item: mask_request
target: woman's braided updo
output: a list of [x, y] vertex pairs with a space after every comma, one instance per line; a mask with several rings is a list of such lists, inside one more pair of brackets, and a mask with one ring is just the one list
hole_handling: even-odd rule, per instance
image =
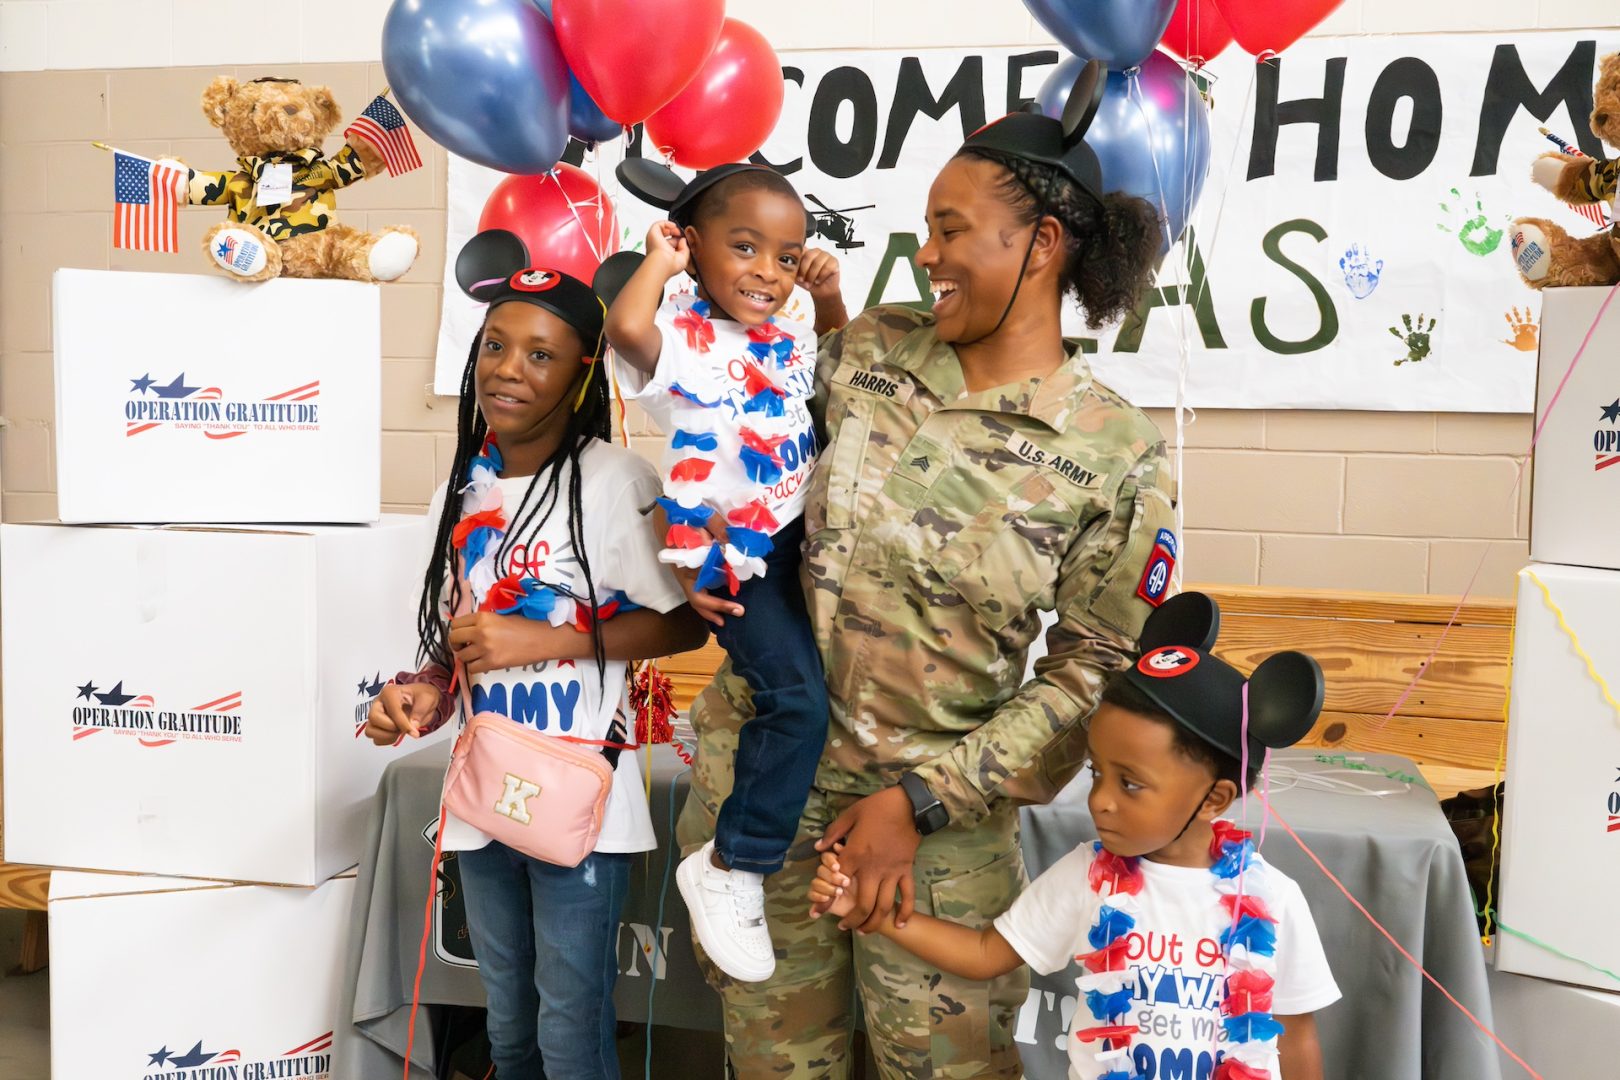
[[1086, 326], [1094, 331], [1134, 310], [1154, 276], [1162, 230], [1159, 216], [1146, 200], [1121, 193], [1106, 193], [1100, 204], [1053, 167], [981, 148], [966, 148], [958, 154], [991, 162], [1005, 169], [999, 192], [1024, 226], [1034, 225], [1043, 212], [1057, 219], [1063, 227], [1065, 256], [1060, 278], [1064, 292], [1072, 294], [1084, 310]]

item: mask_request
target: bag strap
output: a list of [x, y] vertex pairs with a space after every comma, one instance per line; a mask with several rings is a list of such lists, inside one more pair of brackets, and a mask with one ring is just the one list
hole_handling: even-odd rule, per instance
[[433, 857], [431, 861], [422, 932], [419, 944], [419, 954], [413, 982], [413, 988], [405, 1051], [403, 1080], [411, 1080], [412, 1057], [417, 1016], [420, 1010], [421, 987], [432, 923], [433, 907], [438, 891], [439, 873], [443, 854], [442, 841], [447, 819], [448, 810], [441, 795], [440, 815], [435, 837]]

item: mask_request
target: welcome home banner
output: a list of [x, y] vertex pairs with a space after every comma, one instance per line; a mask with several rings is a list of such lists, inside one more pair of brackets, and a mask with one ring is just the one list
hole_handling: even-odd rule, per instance
[[[1540, 296], [1519, 282], [1506, 249], [1512, 216], [1548, 216], [1579, 237], [1596, 227], [1528, 181], [1530, 162], [1552, 146], [1536, 130], [1542, 125], [1590, 155], [1604, 152], [1587, 127], [1598, 57], [1620, 47], [1620, 30], [1306, 39], [1264, 66], [1233, 48], [1213, 63], [1210, 172], [1186, 239], [1171, 252], [1141, 310], [1093, 340], [1098, 376], [1141, 406], [1171, 406], [1185, 350], [1188, 403], [1208, 407], [1524, 412], [1532, 409]], [[784, 52], [786, 103], [778, 129], [757, 158], [781, 168], [818, 216], [816, 243], [838, 251], [851, 311], [879, 302], [924, 302], [927, 282], [910, 261], [925, 236], [923, 216], [928, 185], [968, 132], [1032, 98], [1061, 55], [1052, 49]], [[454, 256], [474, 231], [483, 203], [502, 175], [451, 157], [446, 281], [453, 283]], [[449, 285], [445, 291], [436, 374], [437, 392], [453, 395], [482, 312]], [[644, 151], [638, 140], [609, 146], [582, 161], [615, 200], [625, 247], [639, 244], [657, 213], [618, 189], [612, 170], [624, 154]], [[1069, 332], [1086, 333], [1071, 313]]]

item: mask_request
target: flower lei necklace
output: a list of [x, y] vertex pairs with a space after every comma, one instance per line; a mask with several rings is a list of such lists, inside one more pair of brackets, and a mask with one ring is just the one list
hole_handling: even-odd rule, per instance
[[[715, 543], [705, 528], [715, 510], [703, 502], [701, 488], [713, 472], [719, 441], [713, 431], [677, 430], [671, 436], [670, 449], [692, 451], [669, 468], [665, 496], [659, 499], [669, 523], [662, 560], [699, 571], [695, 587], [701, 591], [723, 585], [735, 596], [740, 580], [765, 574], [764, 558], [772, 549], [771, 534], [779, 525], [766, 503], [759, 496], [727, 513], [728, 543]], [[780, 370], [790, 364], [796, 348], [795, 338], [769, 317], [762, 324], [746, 329], [747, 349], [742, 359], [745, 400], [740, 408], [743, 416], [784, 417], [786, 394], [761, 365]], [[739, 459], [749, 484], [764, 486], [778, 482], [786, 469], [780, 451], [787, 435], [762, 435], [744, 424], [740, 429]], [[684, 335], [688, 348], [706, 354], [716, 339], [709, 301], [694, 299], [674, 320], [674, 327]], [[707, 399], [676, 382], [670, 392], [704, 409], [719, 409], [722, 401]]]
[[637, 608], [622, 591], [614, 591], [606, 602], [593, 608], [589, 600], [572, 592], [563, 581], [543, 581], [535, 576], [515, 573], [501, 575], [496, 560], [508, 527], [498, 475], [504, 464], [492, 431], [469, 466], [467, 481], [462, 491], [462, 516], [451, 535], [452, 546], [460, 555], [467, 583], [476, 601], [476, 610], [522, 616], [556, 626], [570, 625], [587, 633], [594, 622]]
[[[1227, 970], [1221, 1020], [1228, 1039], [1224, 1059], [1215, 1067], [1211, 1080], [1270, 1080], [1276, 1075], [1277, 1039], [1284, 1029], [1271, 1013], [1275, 965], [1276, 921], [1266, 902], [1265, 874], [1252, 872], [1257, 854], [1250, 834], [1227, 821], [1215, 821], [1211, 849], [1213, 881], [1229, 923], [1218, 939]], [[1107, 1069], [1096, 1080], [1139, 1080], [1144, 1076], [1131, 1061], [1130, 1044], [1140, 1028], [1126, 1023], [1136, 982], [1128, 967], [1128, 938], [1137, 921], [1136, 897], [1145, 885], [1139, 858], [1122, 858], [1103, 849], [1099, 840], [1089, 872], [1089, 886], [1104, 901], [1087, 936], [1093, 951], [1076, 957], [1087, 971], [1076, 982], [1096, 1025], [1075, 1031], [1075, 1037], [1085, 1043], [1101, 1043], [1096, 1062]]]

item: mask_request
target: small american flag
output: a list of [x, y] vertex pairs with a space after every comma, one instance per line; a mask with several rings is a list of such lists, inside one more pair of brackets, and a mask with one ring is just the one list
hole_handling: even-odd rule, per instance
[[118, 248], [171, 253], [178, 253], [178, 207], [184, 199], [184, 190], [189, 177], [186, 169], [120, 152], [115, 152], [115, 193], [114, 246]]
[[356, 135], [375, 146], [383, 158], [389, 175], [398, 176], [420, 167], [423, 163], [415, 147], [404, 118], [397, 108], [380, 94], [344, 132], [345, 138]]

